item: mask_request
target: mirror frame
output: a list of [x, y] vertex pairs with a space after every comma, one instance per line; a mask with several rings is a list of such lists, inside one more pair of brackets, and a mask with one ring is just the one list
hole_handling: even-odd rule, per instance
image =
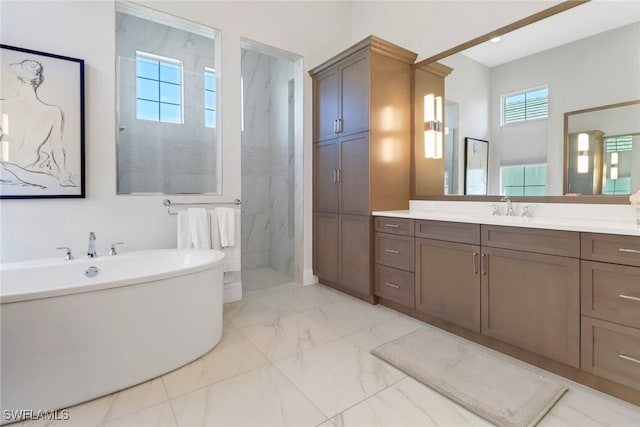
[[[568, 0], [524, 18], [490, 32], [420, 61], [414, 64], [414, 71], [439, 60], [490, 40], [495, 37], [504, 35], [512, 31], [583, 4], [591, 0]], [[515, 196], [509, 198], [515, 202], [560, 203], [617, 204], [629, 204], [628, 196], [619, 196], [585, 195], [583, 196]], [[479, 196], [457, 195], [434, 195], [430, 196], [416, 195], [416, 189], [415, 150], [412, 150], [411, 161], [411, 200], [466, 201], [478, 201], [493, 202], [498, 201], [503, 197], [499, 195]], [[412, 141], [415, 141], [415, 125], [412, 130]], [[567, 115], [575, 112], [565, 113], [565, 130], [566, 126]], [[566, 150], [566, 141], [564, 141], [564, 150]]]

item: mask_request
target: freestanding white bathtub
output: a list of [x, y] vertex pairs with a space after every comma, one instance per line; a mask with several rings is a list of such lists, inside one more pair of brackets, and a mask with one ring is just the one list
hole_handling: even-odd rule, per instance
[[[0, 266], [1, 337], [0, 382], [2, 424], [42, 411], [61, 409], [149, 380], [186, 364], [206, 353], [220, 341], [222, 331], [223, 279], [223, 253], [211, 250], [152, 250], [100, 257], [69, 260], [45, 260], [13, 263]], [[91, 267], [98, 267], [96, 277], [85, 277], [85, 271]]]

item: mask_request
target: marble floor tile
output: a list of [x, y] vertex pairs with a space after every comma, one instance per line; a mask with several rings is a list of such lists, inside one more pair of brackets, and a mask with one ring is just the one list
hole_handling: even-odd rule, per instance
[[168, 396], [161, 378], [155, 379], [121, 391], [111, 395], [111, 402], [108, 410], [104, 417], [105, 422], [111, 420], [151, 407], [168, 400]]
[[172, 398], [232, 377], [268, 363], [262, 354], [237, 330], [231, 330], [226, 333], [220, 343], [207, 354], [185, 366], [166, 374], [162, 378], [169, 397]]
[[170, 401], [180, 426], [315, 426], [327, 420], [317, 408], [273, 366], [269, 365], [246, 373], [179, 397]]
[[278, 368], [327, 417], [331, 417], [403, 378], [404, 374], [370, 354], [360, 349], [345, 339], [339, 339], [329, 343], [301, 353], [274, 363]]
[[271, 321], [241, 329], [240, 332], [251, 342], [272, 362], [339, 338], [339, 336], [303, 314], [296, 313], [292, 315], [280, 317]]
[[330, 419], [330, 421], [335, 427], [360, 426], [481, 426], [491, 427], [492, 424], [410, 377], [406, 377], [395, 384], [385, 389]]
[[302, 312], [306, 315], [342, 336], [348, 335], [358, 331], [392, 319], [400, 316], [400, 313], [394, 311], [378, 305], [374, 306], [358, 300], [352, 298], [348, 299], [342, 299]]
[[271, 294], [282, 291], [287, 290], [302, 288], [303, 286], [295, 282], [287, 282], [289, 283], [278, 284], [280, 285], [275, 285], [263, 288], [263, 292], [264, 291]]
[[172, 409], [168, 401], [163, 403], [123, 417], [118, 418], [100, 425], [106, 427], [176, 427], [177, 425]]
[[271, 267], [262, 267], [258, 268], [248, 268], [242, 270], [242, 276], [243, 288], [245, 287], [252, 290], [269, 288], [280, 285], [289, 283], [293, 281], [293, 277], [282, 273]]
[[289, 305], [269, 295], [246, 299], [224, 305], [224, 317], [237, 328], [241, 328], [270, 321], [283, 316], [296, 313], [295, 309]]
[[403, 336], [425, 326], [425, 324], [419, 321], [403, 315], [382, 323], [380, 323], [347, 336], [347, 339], [365, 351], [369, 351], [381, 345]]
[[577, 427], [598, 426], [635, 427], [640, 426], [640, 407], [599, 392], [576, 383], [571, 383], [569, 389], [543, 419], [537, 425], [541, 427], [560, 426], [573, 426]]
[[340, 300], [350, 300], [352, 298], [323, 285], [310, 285], [308, 286], [300, 286], [294, 289], [282, 290], [274, 292], [269, 292], [271, 295], [288, 304], [300, 311], [308, 310]]

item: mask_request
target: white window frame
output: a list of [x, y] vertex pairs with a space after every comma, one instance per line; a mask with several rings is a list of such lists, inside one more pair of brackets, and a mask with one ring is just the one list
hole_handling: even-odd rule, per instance
[[[505, 127], [539, 120], [543, 120], [548, 119], [549, 115], [549, 105], [550, 101], [549, 90], [549, 85], [543, 85], [527, 89], [508, 93], [500, 96], [500, 126]], [[547, 89], [547, 114], [543, 117], [537, 117], [527, 118], [525, 112], [525, 118], [522, 120], [515, 121], [507, 123], [505, 121], [505, 116], [506, 112], [505, 103], [506, 99], [514, 96], [521, 95], [525, 95], [532, 92], [535, 92], [542, 89]]]

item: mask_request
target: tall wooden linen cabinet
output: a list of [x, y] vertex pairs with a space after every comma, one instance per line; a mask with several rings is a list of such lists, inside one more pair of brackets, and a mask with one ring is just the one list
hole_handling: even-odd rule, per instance
[[410, 195], [411, 115], [412, 65], [418, 55], [374, 36], [370, 36], [308, 72], [313, 80], [313, 269], [320, 282], [370, 302], [374, 303], [373, 258], [373, 224], [371, 212], [381, 210], [407, 209]]

